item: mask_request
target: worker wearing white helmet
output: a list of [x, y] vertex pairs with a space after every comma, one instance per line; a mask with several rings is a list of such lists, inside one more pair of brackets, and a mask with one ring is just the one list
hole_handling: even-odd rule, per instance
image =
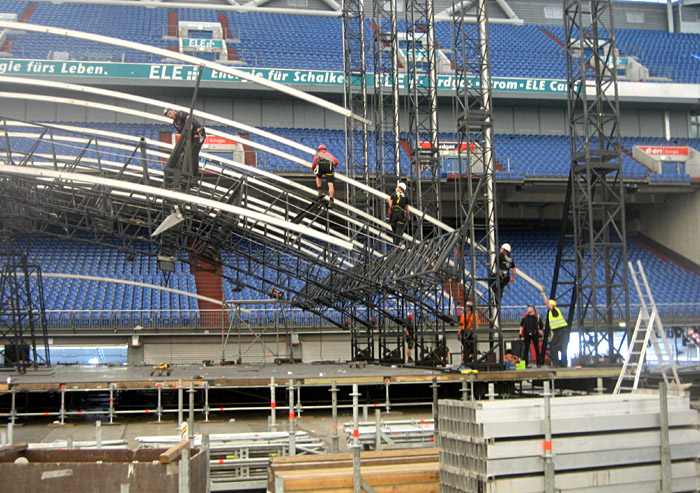
[[393, 243], [397, 246], [402, 240], [406, 224], [410, 220], [409, 201], [406, 193], [407, 185], [403, 182], [399, 182], [396, 187], [394, 193], [387, 199], [388, 207], [388, 215], [390, 224], [391, 224], [394, 238]]
[[510, 283], [514, 283], [517, 270], [514, 260], [511, 253], [511, 245], [505, 242], [501, 247], [498, 259], [498, 277], [499, 289], [497, 294], [498, 296], [498, 302], [500, 303], [505, 288]]

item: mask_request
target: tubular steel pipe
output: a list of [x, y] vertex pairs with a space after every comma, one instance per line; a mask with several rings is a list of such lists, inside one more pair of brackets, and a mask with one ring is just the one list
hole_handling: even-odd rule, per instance
[[338, 395], [337, 397], [338, 390], [337, 385], [334, 379], [330, 390], [332, 399], [332, 414], [333, 428], [332, 445], [332, 449], [333, 453], [339, 453], [339, 441], [338, 418]]
[[271, 377], [270, 384], [270, 422], [269, 431], [273, 432], [277, 432], [276, 413], [276, 390], [275, 377]]
[[544, 402], [544, 437], [543, 446], [544, 468], [544, 489], [545, 493], [554, 493], [555, 487], [554, 467], [552, 450], [551, 417], [551, 404], [550, 400], [551, 394], [549, 381], [544, 381], [544, 390], [543, 394]]
[[162, 384], [158, 382], [157, 387], [157, 420], [160, 424], [161, 421], [162, 415]]
[[359, 399], [358, 384], [352, 384], [353, 412], [353, 481], [354, 493], [361, 493], [362, 489], [362, 482], [360, 466], [360, 456], [361, 446], [359, 440]]
[[189, 384], [188, 395], [189, 393], [189, 402], [188, 425], [188, 439], [192, 439], [194, 435], [194, 400], [195, 394], [194, 385], [192, 381]]
[[295, 390], [294, 386], [294, 382], [290, 380], [289, 385], [288, 391], [289, 397], [289, 456], [296, 456], [296, 450], [295, 421], [294, 394]]
[[176, 427], [179, 431], [183, 421], [183, 402], [184, 398], [182, 384], [182, 379], [179, 379], [177, 384], [178, 400], [178, 417]]

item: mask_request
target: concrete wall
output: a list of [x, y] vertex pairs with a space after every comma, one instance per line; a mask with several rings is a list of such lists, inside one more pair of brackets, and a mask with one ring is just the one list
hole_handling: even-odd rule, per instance
[[684, 194], [668, 198], [663, 205], [646, 207], [640, 211], [640, 216], [638, 221], [639, 231], [661, 244], [700, 265], [700, 248], [698, 248], [698, 238], [700, 238], [700, 190], [690, 194]]
[[[624, 3], [614, 2], [614, 28], [649, 29], [667, 30], [666, 6], [662, 4], [636, 3]], [[563, 19], [553, 19], [545, 17], [545, 7], [551, 7], [562, 8], [562, 2], [558, 0], [541, 0], [537, 1], [519, 0], [509, 0], [508, 3], [517, 15], [527, 23], [559, 25], [563, 25]], [[629, 22], [627, 12], [644, 13], [644, 23]]]
[[[302, 101], [254, 98], [250, 97], [233, 98], [205, 97], [195, 105], [198, 109], [256, 127], [278, 127], [344, 129], [344, 117]], [[496, 101], [494, 108], [494, 124], [496, 133], [559, 135], [566, 135], [568, 131], [566, 107], [564, 102], [551, 105], [522, 105]], [[47, 103], [28, 99], [9, 99], [3, 102], [2, 115], [28, 121], [92, 122], [117, 123], [153, 123], [153, 121], [129, 114], [120, 114], [89, 107]], [[665, 114], [668, 114], [671, 138], [689, 138], [689, 111], [681, 109], [666, 111], [657, 107], [647, 108], [641, 106], [637, 107], [627, 106], [621, 110], [620, 124], [622, 136], [639, 137], [665, 137]], [[439, 106], [439, 125], [442, 131], [455, 132], [456, 122], [450, 100], [441, 100]], [[159, 115], [160, 109], [145, 104], [109, 98], [102, 98], [95, 101]], [[170, 97], [172, 103], [184, 106], [190, 105], [190, 97]], [[408, 117], [402, 106], [400, 114], [401, 128], [406, 131], [408, 125]], [[203, 123], [208, 124], [206, 118]]]

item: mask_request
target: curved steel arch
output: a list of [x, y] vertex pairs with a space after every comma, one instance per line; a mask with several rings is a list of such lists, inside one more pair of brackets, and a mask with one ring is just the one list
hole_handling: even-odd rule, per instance
[[18, 175], [43, 179], [70, 180], [75, 182], [126, 190], [137, 191], [146, 195], [151, 195], [215, 209], [242, 216], [258, 221], [292, 231], [304, 234], [332, 245], [347, 249], [352, 249], [352, 244], [348, 241], [338, 239], [309, 229], [287, 221], [277, 219], [273, 217], [228, 204], [218, 203], [212, 200], [198, 197], [179, 192], [128, 182], [77, 173], [70, 173], [54, 170], [37, 170], [26, 167], [20, 167], [0, 164], [0, 174], [11, 175]]
[[54, 27], [7, 21], [0, 21], [0, 27], [17, 31], [26, 31], [64, 36], [95, 42], [112, 45], [158, 55], [164, 58], [177, 60], [231, 75], [297, 98], [347, 117], [370, 123], [370, 121], [351, 113], [351, 111], [322, 99], [299, 90], [234, 68], [192, 56], [179, 53], [164, 49], [101, 35]]

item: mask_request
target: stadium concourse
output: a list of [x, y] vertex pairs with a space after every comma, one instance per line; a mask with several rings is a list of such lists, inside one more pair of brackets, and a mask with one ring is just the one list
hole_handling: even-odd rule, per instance
[[[700, 396], [700, 111], [700, 7], [691, 2], [672, 3], [501, 0], [454, 3], [450, 0], [337, 4], [329, 0], [232, 2], [0, 0], [0, 340], [6, 383], [0, 384], [0, 418], [7, 421], [0, 450], [0, 476], [24, 450], [17, 441], [92, 440], [94, 420], [121, 427], [122, 446], [147, 448], [128, 427], [160, 422], [151, 434], [182, 434], [211, 456], [207, 482], [196, 452], [180, 468], [179, 491], [283, 489], [297, 481], [284, 461], [267, 469], [273, 456], [377, 449], [361, 461], [369, 472], [375, 460], [396, 469], [386, 482], [400, 488], [401, 467], [415, 467], [415, 491], [554, 491], [575, 491], [602, 470], [614, 488], [611, 464], [639, 481], [625, 483], [628, 490], [654, 489], [673, 476], [673, 491], [697, 490], [698, 446], [689, 404]], [[561, 441], [570, 433], [630, 433], [629, 446], [653, 449], [664, 411], [646, 392], [617, 401], [621, 382], [631, 374], [636, 388], [668, 390], [671, 433], [668, 448], [632, 462], [591, 449], [576, 467], [567, 462], [564, 442], [556, 442], [561, 457], [520, 455], [512, 474], [500, 470], [478, 446], [463, 450], [452, 434], [485, 405], [496, 421], [523, 412], [513, 397], [532, 399], [533, 438], [548, 444], [544, 408], [578, 398], [580, 412], [601, 412], [599, 429], [571, 431], [575, 413], [548, 422]], [[569, 187], [578, 170], [581, 140], [594, 147], [610, 137], [603, 130], [581, 139], [571, 112], [572, 77], [566, 61], [594, 55], [616, 62], [581, 64], [583, 74], [599, 71], [614, 84], [612, 148], [604, 148], [605, 183], [619, 185], [622, 206], [609, 230], [601, 190], [591, 194], [591, 252], [581, 255], [581, 222], [573, 226]], [[530, 305], [546, 320], [549, 300], [555, 297], [571, 329], [563, 368], [523, 347], [521, 320]], [[571, 6], [579, 4], [614, 11], [615, 36], [598, 51], [571, 42], [579, 32], [561, 24]], [[491, 81], [479, 126], [465, 118], [463, 105], [480, 98], [459, 91], [465, 73]], [[477, 63], [463, 53], [459, 38], [484, 19], [488, 13], [488, 42]], [[341, 163], [319, 188], [311, 166], [321, 144]], [[508, 244], [516, 270], [499, 299], [496, 259], [501, 244]], [[396, 235], [390, 206], [401, 181], [409, 201], [405, 232]], [[189, 126], [177, 130], [166, 109], [186, 112], [207, 130], [200, 153]], [[573, 309], [578, 290], [561, 288], [567, 273], [575, 280], [588, 275], [600, 283]], [[402, 459], [383, 449], [436, 446], [442, 450]], [[359, 492], [359, 451], [353, 480], [350, 456], [335, 459]], [[461, 315], [471, 305], [477, 311], [469, 338], [461, 335]], [[485, 422], [470, 422], [470, 442], [482, 444]], [[423, 85], [411, 81], [433, 71], [435, 88], [417, 97]], [[65, 487], [90, 489], [77, 468]], [[229, 434], [207, 446], [192, 433]], [[336, 421], [339, 412], [349, 420], [347, 442]], [[335, 183], [334, 203], [322, 200], [329, 181]], [[318, 418], [319, 428], [297, 421], [301, 414]], [[615, 409], [635, 416], [617, 420]], [[526, 441], [520, 430], [507, 439]], [[49, 422], [60, 430], [44, 433]]]

